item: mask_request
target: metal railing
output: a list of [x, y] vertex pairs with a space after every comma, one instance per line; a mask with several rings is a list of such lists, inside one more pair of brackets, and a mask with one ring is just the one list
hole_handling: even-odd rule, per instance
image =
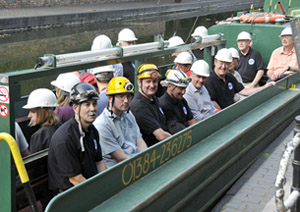
[[[169, 48], [169, 41], [160, 40], [154, 42], [139, 44], [128, 46], [120, 47], [122, 46], [115, 46], [111, 48], [98, 50], [87, 51], [57, 55], [47, 54], [42, 57], [38, 58], [35, 68], [41, 67], [46, 68], [62, 67], [68, 65], [76, 63], [87, 63], [104, 60], [110, 59], [114, 59], [118, 57], [127, 56], [132, 56], [136, 54], [141, 54], [155, 51], [160, 50], [164, 50], [165, 48]], [[195, 36], [192, 45], [198, 43], [202, 46], [221, 40], [223, 36], [222, 34], [216, 34], [214, 35], [209, 35], [201, 37], [202, 36]]]
[[29, 202], [30, 207], [33, 212], [37, 212], [39, 211], [37, 206], [35, 197], [31, 186], [30, 183], [29, 177], [22, 158], [17, 144], [15, 140], [10, 134], [3, 132], [1, 133], [0, 134], [0, 143], [2, 140], [6, 141], [10, 148], [16, 167], [22, 183], [27, 197]]
[[[300, 180], [299, 176], [299, 171], [300, 161], [299, 163], [300, 149], [299, 145], [300, 143], [300, 116], [295, 117], [296, 125], [295, 132], [296, 134], [291, 141], [287, 144], [280, 162], [278, 173], [276, 177], [275, 184], [275, 198], [276, 208], [278, 212], [285, 212], [291, 209], [294, 211], [299, 211], [298, 209], [300, 193], [299, 191], [300, 189], [298, 183]], [[284, 200], [284, 186], [286, 183], [285, 173], [286, 173], [289, 161], [294, 152], [293, 168], [294, 166], [293, 175], [293, 180], [292, 191], [286, 200]]]

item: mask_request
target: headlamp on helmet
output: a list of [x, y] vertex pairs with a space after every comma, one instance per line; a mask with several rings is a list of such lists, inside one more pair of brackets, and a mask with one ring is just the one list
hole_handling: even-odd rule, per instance
[[159, 75], [158, 68], [153, 64], [145, 64], [141, 65], [138, 69], [138, 79], [148, 78], [155, 79], [159, 77]]
[[133, 85], [127, 78], [123, 77], [113, 77], [108, 84], [107, 89], [107, 95], [112, 95], [126, 93], [134, 93], [134, 87]]
[[163, 86], [167, 86], [167, 84], [172, 84], [179, 87], [187, 87], [190, 82], [191, 82], [191, 78], [189, 77], [182, 71], [181, 70], [169, 69], [167, 72], [166, 81], [165, 79], [162, 83]]
[[126, 82], [124, 86], [125, 90], [129, 92], [133, 92], [134, 87], [132, 83], [130, 82]]

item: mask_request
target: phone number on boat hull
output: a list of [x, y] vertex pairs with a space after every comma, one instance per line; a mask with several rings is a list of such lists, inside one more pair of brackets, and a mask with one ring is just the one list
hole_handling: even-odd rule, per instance
[[123, 169], [122, 174], [122, 181], [125, 186], [138, 179], [142, 176], [153, 170], [166, 162], [171, 158], [174, 157], [190, 147], [192, 144], [192, 138], [191, 134], [192, 130], [190, 130], [182, 134], [154, 149], [150, 153], [146, 153], [142, 156], [126, 164]]

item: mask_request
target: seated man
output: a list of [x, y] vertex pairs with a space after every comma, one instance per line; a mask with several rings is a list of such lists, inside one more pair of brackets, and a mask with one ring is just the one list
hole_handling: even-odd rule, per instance
[[[229, 48], [230, 53], [231, 51], [232, 57], [232, 62], [229, 68], [229, 72], [236, 78], [239, 83], [243, 83], [241, 75], [236, 71], [236, 67], [238, 63], [239, 59], [239, 55], [238, 51], [234, 48]], [[236, 102], [245, 98], [247, 97], [240, 95], [238, 93], [236, 94], [235, 94], [234, 98], [234, 102]]]
[[210, 74], [209, 69], [209, 65], [203, 60], [197, 60], [192, 66], [191, 71], [192, 69], [191, 76], [192, 82], [190, 83], [189, 84], [186, 90], [186, 94], [184, 96], [193, 114], [195, 120], [198, 122], [212, 115], [216, 112], [216, 108], [214, 106], [212, 102], [209, 94], [205, 86], [206, 81], [207, 77], [209, 77]]
[[102, 149], [103, 157], [108, 168], [113, 166], [118, 163], [136, 154], [141, 151], [145, 150], [147, 146], [142, 137], [140, 130], [133, 114], [129, 110], [129, 106], [134, 93], [134, 87], [128, 79], [124, 77], [114, 77], [109, 83], [107, 89], [107, 96], [109, 104], [105, 109], [101, 115], [95, 120], [94, 125], [98, 131], [100, 135], [100, 142]]
[[160, 104], [166, 116], [168, 128], [168, 131], [173, 134], [195, 123], [195, 120], [186, 100], [182, 97], [185, 94], [186, 88], [191, 80], [191, 78], [187, 77], [183, 71], [177, 70], [170, 70], [165, 80], [162, 82], [163, 86], [167, 86], [167, 90], [161, 98], [160, 96]]
[[175, 58], [174, 62], [175, 64], [175, 68], [176, 70], [180, 70], [182, 71], [189, 77], [191, 72], [190, 67], [191, 69], [192, 62], [193, 60], [191, 54], [187, 52], [182, 52]]
[[[135, 66], [134, 62], [130, 61], [129, 62], [125, 62], [114, 66], [115, 70], [116, 71], [115, 76], [123, 76], [129, 79], [131, 83], [135, 84], [134, 83], [135, 67]], [[138, 38], [137, 38], [132, 30], [128, 28], [125, 28], [121, 30], [118, 35], [118, 41], [117, 45], [121, 46], [121, 47], [134, 45]]]
[[274, 50], [271, 56], [267, 69], [268, 69], [267, 74], [270, 80], [275, 81], [281, 78], [282, 77], [292, 74], [297, 71], [299, 71], [299, 67], [298, 64], [294, 47], [294, 43], [292, 37], [292, 31], [290, 27], [287, 27], [281, 31], [280, 38], [282, 43], [282, 47], [280, 47]]
[[237, 80], [238, 82], [243, 83], [241, 75], [236, 70], [237, 65], [239, 61], [239, 55], [238, 51], [234, 48], [229, 48], [230, 53], [231, 51], [232, 57], [232, 63], [230, 64], [229, 71]]
[[54, 194], [68, 189], [83, 182], [87, 179], [106, 169], [105, 163], [102, 159], [101, 148], [99, 142], [99, 136], [98, 132], [92, 124], [92, 123], [96, 118], [98, 94], [92, 85], [85, 83], [77, 83], [72, 89], [70, 95], [71, 103], [75, 113], [75, 116], [66, 122], [56, 131], [52, 137], [50, 144], [48, 155], [49, 189], [53, 191]]
[[255, 50], [250, 47], [252, 43], [251, 36], [248, 32], [242, 31], [244, 32], [239, 33], [238, 37], [237, 38], [237, 42], [239, 50], [239, 61], [237, 66], [237, 70], [240, 74], [242, 78], [243, 82], [246, 87], [249, 86], [253, 86], [253, 87], [257, 86], [264, 73], [264, 66], [262, 58], [259, 52]]
[[[191, 35], [192, 36], [192, 40], [191, 42], [193, 43], [195, 38], [193, 37], [198, 36], [204, 37], [202, 36], [208, 36], [208, 31], [206, 27], [202, 26], [198, 26]], [[199, 48], [197, 49], [193, 49], [192, 51], [195, 56], [197, 60], [204, 59], [204, 48]]]
[[229, 73], [229, 67], [232, 61], [231, 53], [228, 49], [224, 48], [218, 51], [215, 57], [214, 64], [215, 65], [214, 69], [211, 73], [207, 80], [206, 85], [207, 90], [208, 90], [214, 105], [218, 109], [223, 109], [229, 106], [234, 103], [234, 94], [238, 93], [242, 95], [246, 96], [250, 95], [271, 85], [275, 85], [275, 83], [273, 82], [266, 83], [265, 85], [260, 87], [256, 87], [250, 86], [246, 88], [240, 83], [236, 79], [233, 75]]
[[135, 95], [130, 105], [131, 110], [134, 115], [141, 130], [144, 139], [148, 146], [151, 146], [171, 136], [171, 135], [167, 130], [166, 119], [162, 109], [159, 105], [158, 98], [154, 95], [157, 91], [158, 87], [158, 79], [159, 75], [157, 67], [153, 64], [142, 64], [138, 69], [138, 78], [137, 82], [139, 87], [139, 91]]
[[[168, 39], [169, 44], [168, 47], [169, 48], [177, 46], [184, 45], [185, 43], [181, 37], [179, 36], [172, 36], [172, 37]], [[171, 56], [176, 58], [182, 51], [178, 51], [173, 53], [172, 52]], [[196, 58], [191, 50], [187, 50], [189, 51], [185, 51], [188, 52], [190, 55], [191, 53], [192, 58], [193, 62], [194, 60], [195, 62]]]
[[[168, 39], [169, 44], [168, 48], [174, 47], [177, 46], [183, 45], [186, 43], [183, 40], [180, 36], [172, 36], [172, 37]], [[171, 54], [172, 57], [176, 57], [182, 52], [175, 52]]]

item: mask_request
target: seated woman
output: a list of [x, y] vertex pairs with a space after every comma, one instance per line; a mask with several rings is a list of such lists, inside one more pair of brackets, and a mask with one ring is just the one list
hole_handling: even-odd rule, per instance
[[30, 118], [29, 126], [40, 126], [40, 128], [31, 136], [29, 150], [31, 154], [42, 150], [48, 148], [51, 138], [53, 134], [60, 125], [58, 116], [54, 112], [54, 107], [58, 106], [56, 97], [52, 91], [48, 89], [44, 88], [40, 88], [31, 92], [28, 99], [27, 104], [22, 108], [29, 109], [28, 119]]
[[56, 80], [51, 82], [51, 85], [55, 86], [58, 106], [55, 110], [54, 112], [58, 115], [59, 118], [61, 123], [63, 123], [67, 121], [74, 116], [74, 112], [72, 108], [69, 104], [70, 97], [69, 96], [71, 89], [74, 85], [80, 82], [79, 78], [74, 74], [72, 73], [65, 73], [59, 75]]

